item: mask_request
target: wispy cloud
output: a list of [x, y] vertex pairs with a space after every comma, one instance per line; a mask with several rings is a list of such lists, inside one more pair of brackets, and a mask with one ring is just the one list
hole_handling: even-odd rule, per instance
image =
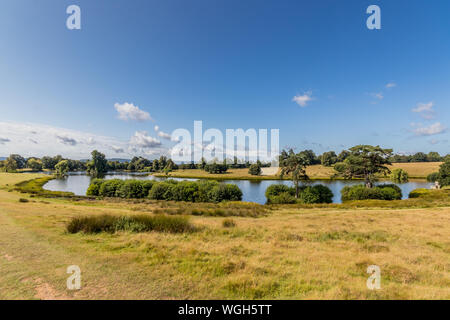
[[307, 92], [302, 95], [297, 95], [293, 97], [292, 101], [296, 103], [301, 107], [306, 107], [308, 103], [309, 102], [315, 99], [312, 96], [312, 92]]
[[398, 85], [394, 82], [391, 82], [387, 83], [385, 87], [389, 89], [392, 88], [396, 87]]
[[[432, 124], [429, 126], [423, 126], [419, 125], [417, 128], [413, 129], [413, 131], [416, 135], [421, 136], [428, 136], [440, 134], [445, 132], [447, 128], [439, 122], [435, 122], [437, 123]], [[413, 124], [416, 125], [417, 127], [417, 124]]]
[[416, 107], [412, 109], [412, 112], [419, 113], [422, 118], [427, 119], [433, 119], [435, 116], [435, 111], [433, 110], [434, 104], [433, 102], [430, 102], [426, 103], [418, 103]]
[[377, 93], [372, 93], [372, 96], [377, 99], [380, 100], [382, 100], [384, 97], [383, 93], [381, 92]]
[[118, 113], [118, 119], [126, 121], [131, 120], [141, 122], [145, 121], [152, 120], [152, 119], [149, 113], [140, 109], [140, 108], [136, 106], [131, 103], [125, 103], [121, 104], [117, 103], [114, 106]]

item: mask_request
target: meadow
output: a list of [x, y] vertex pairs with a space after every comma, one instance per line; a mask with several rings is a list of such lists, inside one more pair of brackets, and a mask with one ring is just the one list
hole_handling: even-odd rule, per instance
[[[392, 204], [384, 209], [380, 201], [318, 206], [266, 206], [244, 203], [214, 204], [195, 204], [195, 209], [188, 203], [142, 200], [85, 199], [22, 193], [13, 190], [16, 183], [43, 176], [34, 174], [8, 174], [0, 173], [0, 299], [276, 299], [450, 299], [450, 190], [441, 190], [431, 194], [429, 199], [409, 199], [404, 206]], [[162, 216], [167, 214], [176, 217], [181, 214], [195, 230], [187, 232], [138, 232], [124, 231], [96, 233], [69, 233], [66, 226], [73, 220], [81, 217], [124, 216]], [[66, 290], [66, 268], [71, 265], [79, 265], [82, 273], [82, 289], [75, 291]], [[372, 291], [366, 288], [367, 267], [374, 264], [381, 267], [381, 289]], [[436, 195], [440, 200], [439, 206], [434, 206], [432, 198]], [[201, 214], [202, 209], [212, 214]]]

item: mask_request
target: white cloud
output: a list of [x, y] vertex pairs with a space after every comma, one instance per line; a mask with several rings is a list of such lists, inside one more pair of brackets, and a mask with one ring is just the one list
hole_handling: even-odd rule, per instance
[[[0, 157], [7, 156], [10, 154], [19, 154], [25, 157], [37, 156], [36, 157], [61, 155], [68, 158], [75, 159], [85, 159], [90, 158], [90, 153], [95, 149], [105, 154], [107, 158], [116, 158], [114, 157], [131, 158], [134, 156], [152, 156], [167, 155], [168, 148], [163, 146], [160, 141], [143, 133], [137, 133], [128, 141], [109, 136], [96, 135], [91, 133], [39, 124], [14, 122], [0, 122], [0, 142]], [[60, 143], [56, 143], [58, 139], [59, 136]], [[72, 145], [76, 142], [76, 148]], [[95, 146], [91, 145], [95, 142]]]
[[300, 107], [306, 107], [308, 102], [312, 101], [314, 99], [311, 92], [307, 92], [302, 95], [297, 95], [293, 97], [292, 101], [297, 103]]
[[428, 103], [418, 103], [416, 108], [413, 108], [412, 111], [418, 113], [422, 112], [433, 111], [432, 109], [434, 105], [433, 101]]
[[156, 126], [155, 124], [154, 129], [157, 133], [158, 132], [160, 128], [157, 124]]
[[393, 88], [397, 86], [398, 85], [394, 82], [391, 82], [386, 84], [386, 88], [389, 88], [387, 89], [392, 88]]
[[119, 114], [118, 118], [125, 121], [132, 120], [141, 122], [145, 121], [152, 120], [149, 113], [140, 109], [136, 106], [130, 103], [125, 103], [121, 104], [117, 103], [114, 106], [117, 111]]
[[148, 134], [146, 131], [136, 131], [134, 135], [134, 136], [131, 137], [130, 141], [130, 145], [142, 148], [143, 149], [148, 149], [157, 147], [161, 146], [161, 142], [157, 139], [150, 136]]
[[111, 149], [116, 153], [120, 154], [125, 152], [125, 150], [123, 148], [115, 146], [111, 146]]
[[87, 140], [87, 144], [92, 145], [96, 144], [96, 142], [94, 138], [93, 137], [89, 137]]
[[159, 131], [158, 134], [158, 136], [164, 139], [171, 140], [171, 134], [166, 133], [162, 131]]
[[422, 118], [427, 119], [433, 119], [435, 116], [435, 111], [433, 110], [434, 104], [433, 102], [428, 102], [430, 103], [418, 103], [416, 107], [412, 109], [412, 112], [419, 113]]
[[417, 135], [422, 136], [427, 136], [436, 135], [442, 133], [443, 133], [446, 131], [446, 127], [441, 124], [442, 123], [437, 122], [433, 124], [425, 127], [421, 126], [414, 129], [413, 128], [413, 132]]

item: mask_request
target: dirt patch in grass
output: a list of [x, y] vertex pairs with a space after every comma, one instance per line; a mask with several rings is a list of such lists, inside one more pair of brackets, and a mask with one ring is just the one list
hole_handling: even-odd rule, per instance
[[22, 280], [23, 283], [32, 282], [35, 284], [35, 290], [36, 292], [35, 296], [37, 299], [44, 300], [67, 300], [71, 299], [71, 298], [63, 293], [59, 292], [55, 289], [49, 284], [44, 281], [43, 280], [43, 279], [38, 278], [34, 280], [30, 279], [26, 279]]

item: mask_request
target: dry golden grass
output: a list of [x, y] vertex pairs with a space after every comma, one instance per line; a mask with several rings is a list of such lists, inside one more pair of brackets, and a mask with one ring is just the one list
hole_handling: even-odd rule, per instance
[[321, 165], [312, 165], [314, 166], [309, 166], [306, 168], [306, 172], [308, 176], [312, 179], [328, 179], [333, 176], [336, 172], [335, 171], [332, 167], [328, 167]]
[[[177, 170], [169, 173], [169, 177], [187, 178], [210, 179], [223, 180], [221, 179], [234, 180], [256, 180], [275, 179], [279, 179], [278, 175], [253, 176], [248, 173], [248, 169], [244, 168], [242, 169], [229, 169], [226, 173], [222, 174], [211, 174], [203, 170], [199, 169], [193, 169]], [[160, 176], [164, 178], [165, 174], [155, 174], [155, 176]]]
[[[79, 202], [60, 199], [27, 198], [30, 202], [18, 202], [25, 195], [2, 189], [0, 195], [0, 298], [25, 299], [41, 298], [46, 299], [66, 298], [83, 299], [174, 299], [179, 298], [198, 299], [231, 298], [268, 299], [450, 299], [450, 208], [406, 209], [308, 209], [281, 207], [260, 218], [233, 217], [234, 227], [223, 227], [223, 217], [191, 217], [191, 222], [202, 230], [188, 234], [142, 233], [125, 233], [86, 235], [64, 233], [65, 225], [73, 217], [83, 215], [118, 214], [142, 214], [144, 209], [136, 211], [133, 203]], [[66, 268], [70, 265], [79, 265], [82, 271], [82, 289], [78, 291], [66, 291]], [[371, 291], [366, 288], [367, 267], [373, 264], [381, 267], [381, 290]], [[20, 181], [22, 176], [0, 175], [0, 185]], [[153, 204], [147, 204], [150, 213]]]
[[439, 168], [442, 163], [443, 162], [421, 162], [417, 163], [393, 163], [393, 165], [389, 167], [391, 171], [399, 168], [404, 170], [409, 173], [410, 178], [425, 178], [430, 174], [434, 172], [438, 172]]

